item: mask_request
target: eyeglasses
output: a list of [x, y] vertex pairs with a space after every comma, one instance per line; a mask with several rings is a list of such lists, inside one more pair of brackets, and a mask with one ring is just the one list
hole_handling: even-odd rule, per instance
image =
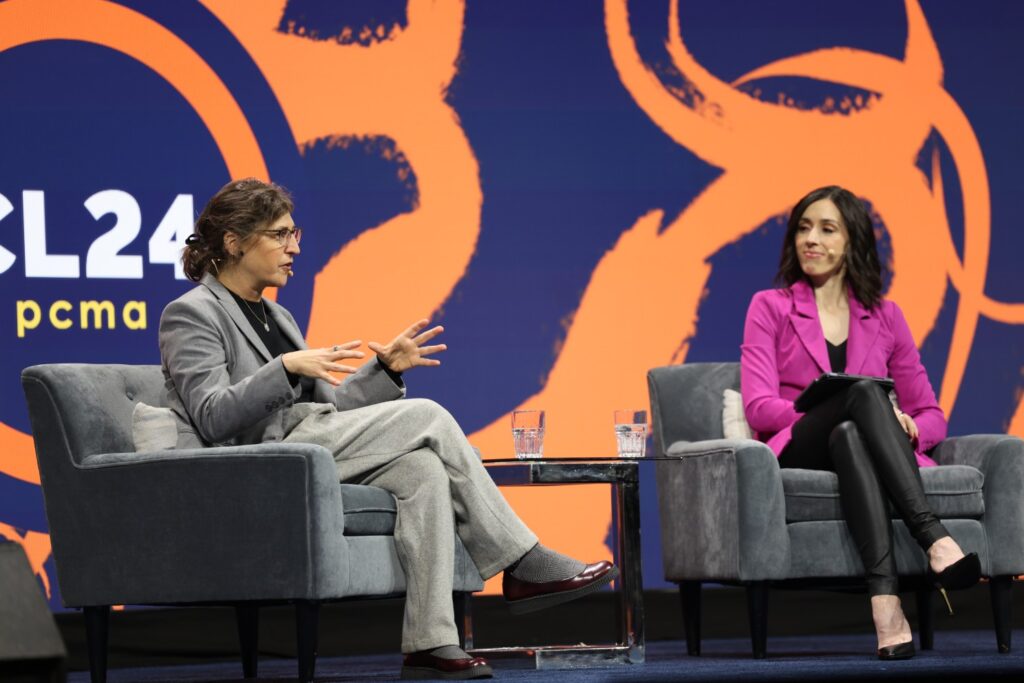
[[262, 232], [272, 238], [281, 246], [286, 246], [292, 236], [297, 244], [301, 243], [302, 232], [301, 228], [297, 227], [293, 229], [289, 228], [284, 228], [276, 230], [266, 230]]

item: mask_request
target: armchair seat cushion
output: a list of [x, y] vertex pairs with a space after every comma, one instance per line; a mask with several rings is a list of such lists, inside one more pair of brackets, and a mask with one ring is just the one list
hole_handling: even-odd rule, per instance
[[[960, 465], [921, 468], [922, 481], [929, 505], [940, 519], [981, 519], [984, 515], [984, 501], [982, 491], [984, 476], [981, 471], [973, 467]], [[834, 520], [844, 519], [839, 497], [838, 478], [834, 472], [827, 471], [783, 468], [781, 474], [785, 499], [786, 523]], [[893, 518], [898, 518], [898, 512], [892, 510]]]
[[397, 511], [395, 499], [388, 491], [375, 486], [351, 484], [340, 484], [344, 517], [344, 536], [353, 536], [393, 535]]

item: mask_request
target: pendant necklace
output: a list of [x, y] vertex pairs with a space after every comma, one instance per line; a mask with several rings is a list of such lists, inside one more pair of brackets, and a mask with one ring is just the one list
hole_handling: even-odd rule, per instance
[[269, 322], [267, 313], [262, 298], [260, 300], [261, 307], [263, 311], [263, 319], [260, 318], [247, 300], [243, 299], [241, 300], [245, 302], [247, 308], [252, 316], [260, 323], [261, 323], [265, 331], [269, 332]]

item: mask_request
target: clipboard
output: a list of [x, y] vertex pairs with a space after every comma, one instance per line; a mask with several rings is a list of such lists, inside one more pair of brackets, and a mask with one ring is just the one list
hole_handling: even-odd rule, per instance
[[894, 388], [894, 382], [891, 378], [848, 374], [831, 372], [824, 373], [815, 379], [795, 400], [794, 407], [798, 412], [805, 413], [819, 403], [846, 389], [859, 381], [868, 380], [875, 382], [887, 393]]

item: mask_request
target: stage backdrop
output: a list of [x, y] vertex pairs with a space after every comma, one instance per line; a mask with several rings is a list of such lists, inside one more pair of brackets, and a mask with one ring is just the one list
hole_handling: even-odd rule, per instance
[[[470, 0], [57, 1], [6, 0], [0, 11], [0, 534], [23, 544], [54, 608], [60, 603], [19, 373], [28, 365], [47, 362], [158, 363], [156, 333], [162, 306], [191, 287], [175, 262], [201, 205], [228, 179], [252, 174], [290, 187], [305, 236], [293, 281], [277, 294], [317, 346], [357, 338], [384, 341], [422, 315], [446, 326], [443, 366], [409, 373], [410, 395], [434, 398], [450, 409], [488, 458], [512, 455], [509, 413], [524, 406], [548, 410], [547, 455], [576, 457], [613, 455], [612, 409], [646, 407], [646, 369], [686, 361], [737, 360], [744, 312], [753, 292], [771, 286], [787, 209], [810, 188], [837, 182], [870, 202], [892, 276], [887, 293], [902, 306], [954, 432], [1024, 432], [1021, 195], [1024, 3], [995, 0], [749, 1], [743, 0]], [[604, 486], [506, 492], [516, 508], [547, 544], [588, 560], [609, 556], [610, 494]], [[663, 585], [652, 467], [643, 466], [645, 586]]]

